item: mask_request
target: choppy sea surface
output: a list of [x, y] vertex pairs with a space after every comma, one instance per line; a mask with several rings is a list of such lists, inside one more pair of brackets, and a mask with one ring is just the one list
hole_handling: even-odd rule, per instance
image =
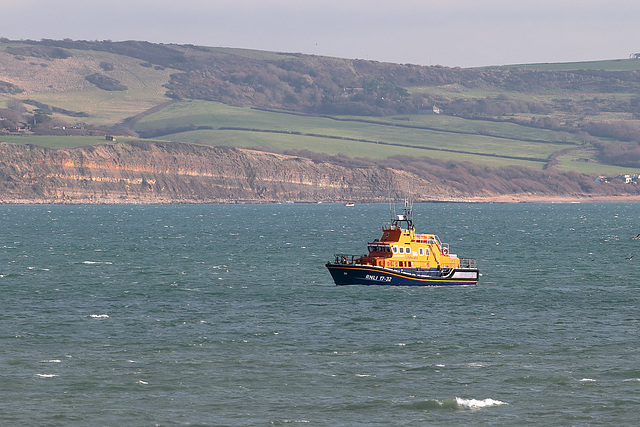
[[128, 426], [171, 425], [415, 425], [632, 426], [640, 421], [640, 241], [632, 238], [640, 232], [640, 204], [415, 204], [416, 231], [437, 233], [458, 255], [477, 259], [482, 275], [478, 286], [441, 288], [334, 286], [324, 264], [336, 253], [362, 253], [390, 219], [387, 204], [355, 205], [261, 205], [87, 206], [0, 206], [0, 425]]

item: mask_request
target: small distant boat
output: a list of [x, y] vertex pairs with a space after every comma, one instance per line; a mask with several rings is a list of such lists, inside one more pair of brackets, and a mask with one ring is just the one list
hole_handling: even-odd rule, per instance
[[352, 207], [356, 205], [352, 202], [348, 202], [343, 205], [347, 207]]
[[368, 244], [368, 254], [358, 255], [336, 254], [334, 261], [327, 262], [326, 266], [331, 274], [336, 285], [384, 285], [407, 286], [429, 286], [476, 285], [480, 276], [476, 259], [461, 258], [450, 253], [449, 244], [443, 243], [435, 234], [420, 234], [415, 232], [411, 208], [405, 200], [403, 213], [396, 216], [391, 225], [382, 226], [382, 237]]

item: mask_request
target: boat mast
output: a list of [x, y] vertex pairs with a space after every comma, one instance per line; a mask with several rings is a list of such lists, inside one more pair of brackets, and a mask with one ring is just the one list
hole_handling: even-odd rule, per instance
[[405, 199], [403, 213], [396, 215], [392, 222], [392, 225], [403, 229], [401, 224], [406, 223], [406, 230], [414, 230], [413, 221], [412, 204], [409, 200]]

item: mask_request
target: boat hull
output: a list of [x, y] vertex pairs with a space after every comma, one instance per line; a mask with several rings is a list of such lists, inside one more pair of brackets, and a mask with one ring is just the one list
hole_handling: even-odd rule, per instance
[[456, 268], [448, 270], [445, 275], [437, 271], [432, 271], [423, 274], [415, 272], [410, 272], [397, 269], [392, 269], [367, 265], [351, 264], [327, 263], [326, 266], [333, 278], [336, 285], [375, 285], [398, 286], [472, 286], [477, 284], [479, 276], [479, 271], [475, 268]]

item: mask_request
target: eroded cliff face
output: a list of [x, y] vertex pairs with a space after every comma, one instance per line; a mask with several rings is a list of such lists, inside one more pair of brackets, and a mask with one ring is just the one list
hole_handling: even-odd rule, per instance
[[137, 142], [109, 144], [71, 149], [50, 149], [37, 146], [0, 143], [0, 202], [12, 203], [215, 203], [292, 201], [297, 202], [372, 201], [387, 201], [389, 197], [403, 197], [409, 191], [416, 200], [451, 200], [461, 197], [450, 189], [403, 171], [369, 168], [350, 168], [330, 163], [317, 163], [305, 158], [227, 147], [211, 147], [176, 143]]

